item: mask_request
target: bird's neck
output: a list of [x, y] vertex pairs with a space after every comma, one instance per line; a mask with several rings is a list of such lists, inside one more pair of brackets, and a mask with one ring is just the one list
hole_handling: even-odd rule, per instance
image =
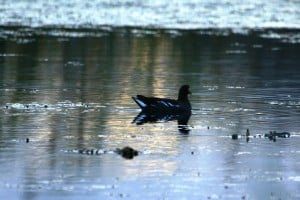
[[188, 101], [188, 96], [187, 95], [183, 95], [179, 94], [178, 97], [178, 101]]

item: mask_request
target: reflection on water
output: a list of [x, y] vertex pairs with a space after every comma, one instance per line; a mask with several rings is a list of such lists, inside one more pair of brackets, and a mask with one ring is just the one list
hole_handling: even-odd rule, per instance
[[[80, 37], [70, 37], [65, 35], [51, 36], [44, 34], [22, 34], [0, 39], [0, 113], [0, 174], [0, 198], [13, 197], [21, 199], [49, 199], [53, 197], [75, 199], [87, 194], [89, 199], [127, 197], [135, 199], [145, 198], [176, 198], [180, 197], [205, 199], [210, 198], [224, 198], [228, 199], [245, 198], [254, 199], [279, 198], [300, 198], [296, 192], [299, 187], [299, 123], [300, 97], [299, 44], [283, 42], [279, 40], [260, 37], [261, 32], [252, 32], [246, 35], [232, 34], [214, 34], [197, 31], [182, 31], [175, 35], [169, 31], [159, 31], [149, 34], [133, 34], [132, 29], [118, 29], [104, 34]], [[130, 97], [140, 93], [151, 96], [176, 97], [178, 87], [184, 84], [189, 84], [193, 93], [190, 99], [193, 108], [191, 116], [180, 118], [176, 116], [145, 116], [141, 122], [131, 123], [140, 112]], [[83, 155], [73, 152], [77, 149], [94, 148], [109, 151], [129, 146], [141, 152], [134, 160], [126, 160], [112, 153], [100, 155]], [[269, 133], [269, 131], [290, 132], [291, 138], [279, 138], [274, 142], [267, 139], [251, 137], [249, 142], [243, 139], [231, 140], [231, 134], [245, 134], [247, 128], [252, 135]], [[182, 130], [189, 131], [189, 134], [180, 134]], [[143, 123], [157, 120], [161, 123]]]
[[177, 121], [179, 133], [180, 132], [184, 134], [188, 134], [190, 130], [188, 126], [188, 122], [190, 118], [191, 114], [191, 112], [180, 114], [174, 115], [176, 114], [161, 114], [163, 113], [156, 114], [144, 112], [142, 111], [135, 117], [132, 123], [136, 123], [138, 125], [142, 125], [145, 123], [156, 123], [160, 122]]

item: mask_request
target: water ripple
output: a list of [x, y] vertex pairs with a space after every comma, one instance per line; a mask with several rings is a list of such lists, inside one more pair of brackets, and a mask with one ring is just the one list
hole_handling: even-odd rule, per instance
[[[36, 27], [77, 27], [86, 28], [104, 26], [108, 26], [155, 27], [173, 29], [190, 29], [227, 28], [232, 28], [239, 32], [244, 32], [242, 28], [299, 28], [299, 1], [287, 1], [281, 0], [276, 3], [262, 0], [252, 1], [249, 0], [241, 2], [236, 0], [208, 1], [164, 1], [160, 0], [148, 1], [138, 1], [130, 0], [122, 1], [100, 0], [89, 2], [85, 2], [78, 0], [74, 0], [66, 2], [62, 0], [50, 1], [37, 0], [33, 4], [29, 1], [17, 1], [12, 3], [11, 1], [3, 1], [0, 5], [0, 25], [12, 25]], [[295, 38], [296, 43], [299, 38]]]

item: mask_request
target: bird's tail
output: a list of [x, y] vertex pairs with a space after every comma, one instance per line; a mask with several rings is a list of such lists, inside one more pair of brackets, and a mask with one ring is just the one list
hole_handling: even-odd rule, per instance
[[132, 97], [132, 98], [142, 110], [143, 109], [148, 105], [142, 101], [139, 97], [139, 96], [135, 97]]

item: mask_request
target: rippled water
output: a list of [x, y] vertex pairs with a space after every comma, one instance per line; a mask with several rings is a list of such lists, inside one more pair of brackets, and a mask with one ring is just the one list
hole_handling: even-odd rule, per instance
[[[140, 29], [128, 29], [122, 28], [109, 30], [2, 28], [0, 44], [0, 113], [0, 197], [16, 199], [97, 199], [101, 198], [156, 199], [299, 199], [298, 190], [300, 184], [299, 169], [299, 154], [300, 74], [299, 43], [291, 41], [288, 33], [295, 35], [298, 30], [258, 30], [243, 34], [222, 30], [191, 31]], [[189, 84], [193, 94], [189, 97], [193, 108], [189, 123], [190, 134], [181, 134], [176, 121], [162, 121], [138, 125], [132, 122], [140, 110], [130, 97], [138, 94], [175, 98], [181, 84]], [[139, 155], [131, 160], [122, 158], [114, 149], [129, 146], [139, 151]], [[270, 131], [291, 132], [291, 138], [277, 138], [275, 142], [260, 136]], [[101, 155], [78, 154], [78, 149], [100, 149]], [[287, 37], [263, 37], [271, 32]], [[250, 141], [245, 137], [246, 129], [250, 130]], [[230, 138], [232, 134], [239, 134], [237, 141]]]
[[125, 0], [121, 1], [109, 0], [96, 0], [87, 2], [78, 0], [71, 0], [67, 1], [61, 0], [51, 1], [37, 0], [33, 2], [28, 0], [18, 0], [12, 1], [0, 0], [0, 25], [7, 25], [29, 26], [38, 27], [45, 26], [76, 27], [87, 28], [103, 26], [114, 26], [121, 27], [126, 26], [145, 27], [168, 28], [190, 29], [201, 28], [231, 28], [235, 29], [248, 28], [300, 28], [300, 11], [299, 13], [300, 3], [296, 0], [284, 0], [270, 1], [258, 0], [254, 1], [248, 0], [241, 1], [235, 0], [170, 0], [159, 0], [145, 1]]

